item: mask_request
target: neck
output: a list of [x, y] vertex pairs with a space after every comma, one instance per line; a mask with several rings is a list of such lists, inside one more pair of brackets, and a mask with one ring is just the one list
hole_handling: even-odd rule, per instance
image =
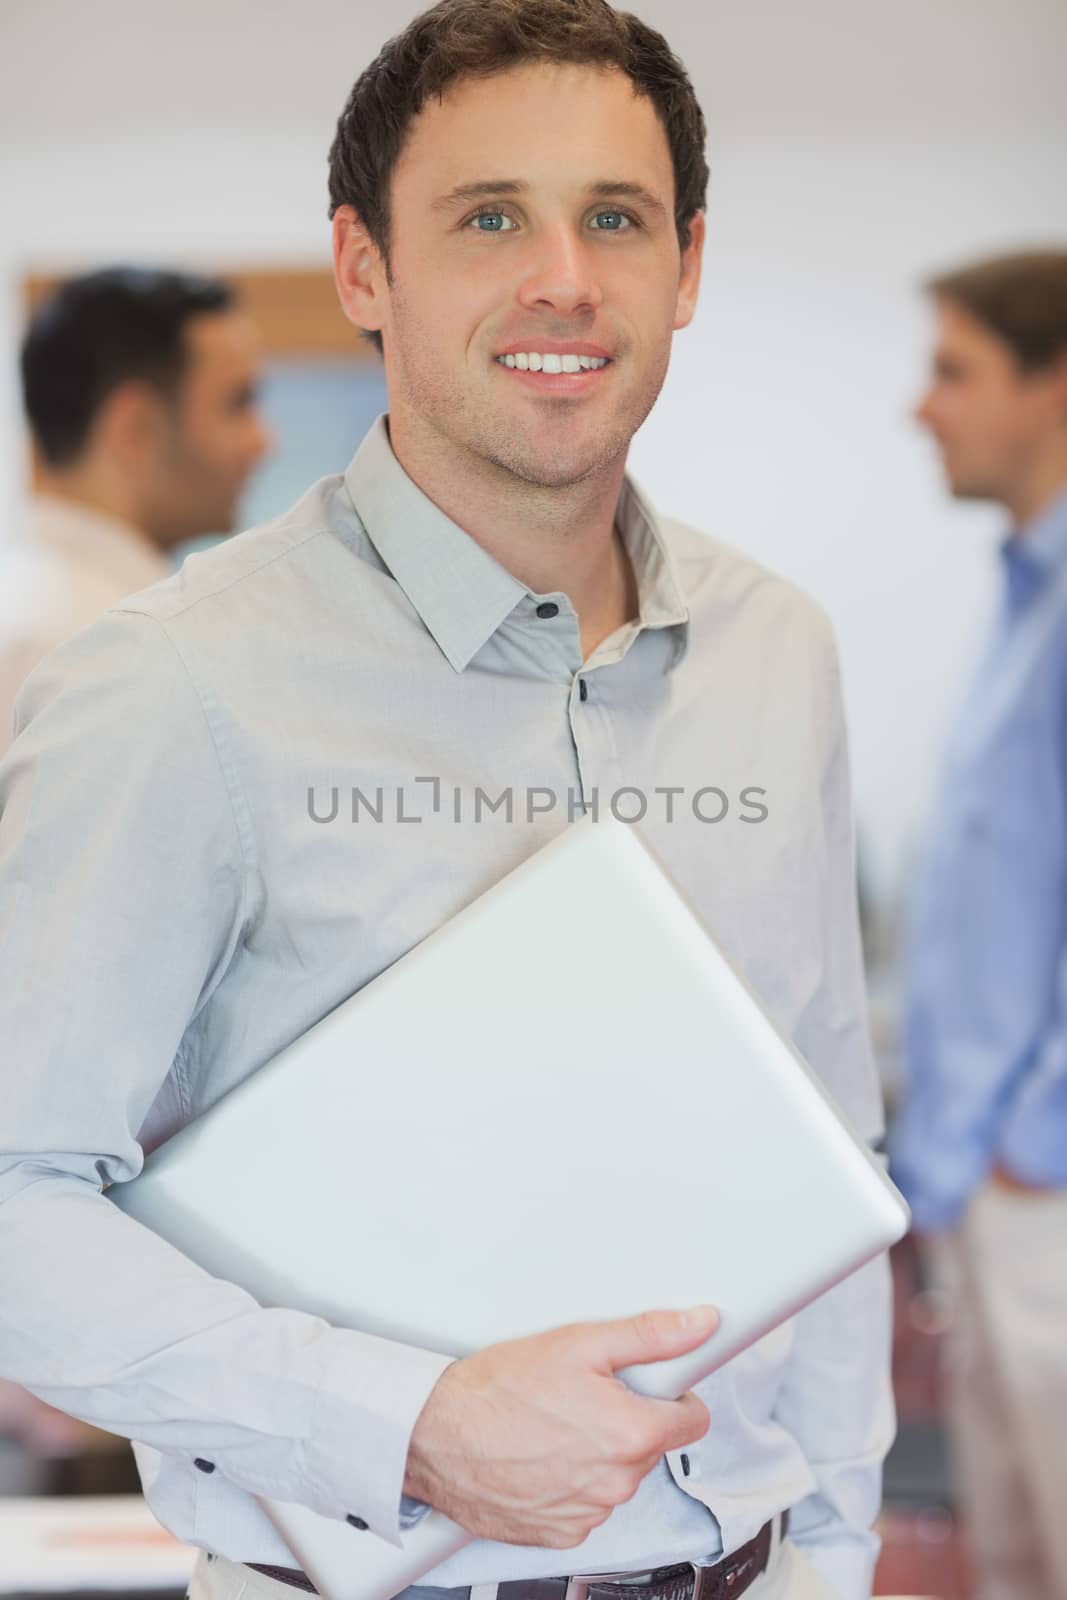
[[1006, 494], [1003, 502], [1012, 517], [1015, 534], [1021, 533], [1061, 495], [1067, 490], [1067, 439], [1035, 462], [1032, 469], [1010, 494]]
[[428, 429], [401, 407], [389, 412], [389, 436], [393, 451], [406, 473], [435, 504], [519, 581], [535, 593], [565, 593], [579, 616], [583, 656], [638, 612], [637, 583], [614, 521], [625, 468], [625, 453], [578, 483], [557, 487], [530, 483]]
[[38, 491], [77, 506], [94, 511], [118, 524], [128, 532], [131, 538], [157, 549], [156, 542], [141, 524], [132, 495], [120, 473], [109, 470], [106, 466], [91, 461], [64, 468], [52, 468], [39, 464], [35, 467], [34, 486]]

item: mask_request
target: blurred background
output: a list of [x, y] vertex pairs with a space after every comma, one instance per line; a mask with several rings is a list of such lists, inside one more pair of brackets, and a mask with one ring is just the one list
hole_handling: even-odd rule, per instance
[[[1002, 512], [949, 500], [934, 449], [908, 416], [927, 375], [932, 317], [918, 285], [933, 272], [979, 255], [1067, 240], [1067, 9], [1061, 0], [898, 0], [892, 8], [854, 0], [645, 1], [632, 7], [666, 34], [692, 75], [709, 124], [708, 243], [700, 311], [678, 339], [663, 397], [633, 444], [630, 467], [660, 508], [740, 546], [814, 593], [833, 617], [842, 654], [850, 722], [873, 1023], [889, 1101], [895, 1081], [898, 928], [941, 739], [993, 603]], [[246, 487], [242, 523], [281, 511], [313, 477], [343, 468], [385, 397], [378, 361], [336, 310], [329, 273], [325, 156], [349, 85], [385, 40], [421, 8], [404, 0], [311, 0], [275, 9], [247, 0], [94, 0], [3, 0], [0, 32], [0, 554], [23, 539], [31, 469], [17, 386], [17, 351], [29, 306], [55, 278], [122, 260], [220, 273], [237, 281], [268, 351], [263, 406], [279, 447]], [[122, 1497], [137, 1487], [125, 1444], [40, 1419], [0, 1441], [0, 1592], [183, 1586], [181, 1560]], [[953, 1485], [941, 1431], [939, 1348], [946, 1311], [905, 1248], [898, 1253], [897, 1376], [902, 1431], [888, 1468], [880, 1592], [911, 1590], [963, 1600], [970, 1583], [953, 1524]], [[53, 1507], [97, 1520], [56, 1524]]]

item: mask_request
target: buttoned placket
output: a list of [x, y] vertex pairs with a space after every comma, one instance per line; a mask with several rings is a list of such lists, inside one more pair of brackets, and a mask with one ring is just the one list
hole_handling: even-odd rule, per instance
[[621, 658], [641, 627], [632, 625], [632, 633], [606, 652], [607, 659], [598, 665], [602, 645], [585, 661], [582, 656], [579, 618], [566, 596], [531, 596], [532, 621], [537, 629], [552, 627], [560, 634], [571, 679], [567, 710], [577, 780], [574, 794], [568, 798], [575, 821], [584, 813], [598, 815], [600, 804], [607, 804], [612, 793], [624, 782], [610, 720], [610, 710], [604, 698], [607, 689], [605, 673], [611, 662]]

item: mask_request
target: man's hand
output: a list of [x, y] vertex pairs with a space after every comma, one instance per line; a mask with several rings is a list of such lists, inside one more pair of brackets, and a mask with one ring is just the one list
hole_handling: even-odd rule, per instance
[[613, 1373], [623, 1367], [675, 1357], [698, 1347], [714, 1332], [719, 1318], [711, 1307], [684, 1312], [652, 1312], [619, 1321], [575, 1324], [532, 1337], [496, 1344], [445, 1369], [416, 1423], [409, 1449], [404, 1491], [438, 1508], [476, 1537], [555, 1549], [573, 1548], [632, 1495], [663, 1453], [704, 1437], [711, 1419], [705, 1406], [692, 1392], [675, 1401], [634, 1395]]

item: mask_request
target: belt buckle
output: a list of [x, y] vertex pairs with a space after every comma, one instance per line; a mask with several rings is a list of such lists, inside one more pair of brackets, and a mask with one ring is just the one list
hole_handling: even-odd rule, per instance
[[[568, 1578], [564, 1600], [587, 1600], [588, 1590], [591, 1584], [609, 1582], [631, 1578], [633, 1574], [625, 1572], [585, 1574]], [[703, 1600], [709, 1568], [688, 1562], [693, 1574], [693, 1587], [689, 1600]]]

